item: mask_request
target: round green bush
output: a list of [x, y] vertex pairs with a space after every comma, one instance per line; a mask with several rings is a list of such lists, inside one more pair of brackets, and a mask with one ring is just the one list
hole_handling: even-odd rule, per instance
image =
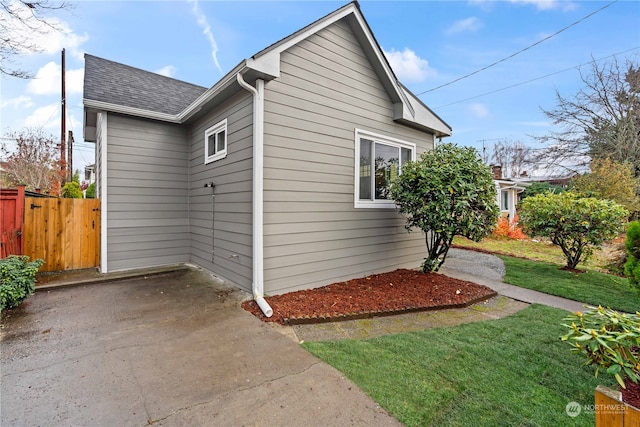
[[0, 311], [10, 308], [17, 307], [26, 297], [34, 292], [35, 288], [35, 277], [38, 270], [44, 263], [40, 258], [30, 262], [28, 256], [20, 255], [11, 255], [6, 258], [0, 260]]

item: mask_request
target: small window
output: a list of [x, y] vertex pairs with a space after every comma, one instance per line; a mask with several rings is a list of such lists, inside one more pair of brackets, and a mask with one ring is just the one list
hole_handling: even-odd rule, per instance
[[227, 120], [225, 119], [205, 131], [205, 164], [224, 158], [227, 154]]
[[355, 146], [356, 150], [355, 207], [396, 207], [389, 195], [389, 186], [401, 172], [403, 167], [407, 162], [415, 160], [416, 145], [391, 138], [356, 130], [356, 141]]
[[507, 190], [502, 190], [501, 193], [501, 210], [505, 211], [509, 211], [509, 191]]

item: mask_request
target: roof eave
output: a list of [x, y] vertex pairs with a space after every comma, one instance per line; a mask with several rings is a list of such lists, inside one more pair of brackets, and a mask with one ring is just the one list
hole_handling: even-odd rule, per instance
[[177, 115], [152, 111], [148, 110], [125, 106], [106, 102], [83, 98], [84, 107], [87, 108], [99, 111], [104, 111], [117, 113], [156, 120], [173, 123], [180, 123]]
[[246, 60], [243, 60], [215, 84], [194, 101], [176, 116], [181, 123], [186, 121], [192, 117], [203, 108], [204, 105], [214, 99], [219, 93], [236, 83], [236, 74], [243, 71], [247, 68]]

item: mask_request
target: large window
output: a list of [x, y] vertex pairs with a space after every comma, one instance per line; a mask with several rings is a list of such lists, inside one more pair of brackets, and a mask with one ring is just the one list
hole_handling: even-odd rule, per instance
[[360, 130], [356, 130], [355, 146], [356, 160], [355, 199], [355, 207], [391, 207], [395, 206], [389, 195], [389, 185], [401, 172], [404, 165], [409, 161], [415, 160], [416, 145], [410, 143]]
[[227, 154], [227, 120], [225, 119], [205, 131], [205, 164], [224, 158]]

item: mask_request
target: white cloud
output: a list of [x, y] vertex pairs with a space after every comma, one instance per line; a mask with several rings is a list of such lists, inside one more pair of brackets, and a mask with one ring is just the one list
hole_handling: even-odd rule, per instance
[[33, 102], [31, 98], [23, 95], [16, 98], [9, 99], [2, 101], [1, 107], [4, 108], [9, 106], [13, 108], [13, 109], [26, 108], [33, 106]]
[[396, 75], [400, 81], [407, 82], [423, 82], [426, 78], [436, 76], [436, 71], [430, 67], [428, 61], [417, 56], [415, 52], [408, 48], [405, 48], [402, 52], [393, 50], [389, 51], [383, 50], [383, 51]]
[[33, 113], [24, 119], [23, 123], [24, 127], [33, 128], [60, 128], [60, 103], [54, 103], [37, 108]]
[[[47, 131], [56, 136], [60, 135], [61, 122], [60, 111], [60, 103], [54, 103], [39, 107], [23, 120], [21, 126], [25, 128], [34, 128], [47, 130]], [[82, 120], [77, 117], [67, 109], [66, 124], [67, 130], [73, 130], [75, 133], [75, 138], [77, 141], [81, 139], [81, 128]]]
[[[575, 10], [577, 6], [575, 2], [564, 0], [508, 0], [508, 2], [535, 6], [539, 10], [549, 10], [560, 9], [563, 11], [570, 11]], [[469, 4], [475, 5], [485, 10], [490, 10], [498, 0], [469, 0]]]
[[[35, 77], [29, 81], [27, 88], [27, 92], [39, 95], [43, 95], [60, 94], [61, 90], [61, 66], [52, 61], [39, 69]], [[67, 95], [76, 94], [81, 94], [83, 90], [83, 84], [84, 68], [72, 70], [66, 70], [65, 77], [65, 89]]]
[[207, 39], [211, 47], [212, 51], [211, 53], [214, 63], [221, 74], [223, 74], [223, 71], [219, 63], [217, 56], [218, 50], [218, 46], [216, 41], [211, 30], [211, 28], [206, 17], [200, 8], [197, 0], [188, 0], [193, 4], [192, 11], [196, 18], [198, 23], [203, 29], [203, 33]]
[[517, 3], [522, 4], [533, 5], [539, 10], [547, 10], [560, 9], [564, 11], [569, 11], [574, 10], [576, 6], [573, 2], [569, 1], [553, 0], [508, 0], [512, 3]]
[[478, 18], [474, 17], [470, 17], [465, 19], [457, 21], [446, 30], [445, 34], [449, 35], [464, 32], [474, 32], [482, 28], [482, 24]]
[[474, 103], [469, 105], [469, 109], [473, 115], [474, 114], [477, 118], [485, 118], [489, 116], [489, 112], [488, 108], [484, 105], [479, 103]]
[[176, 72], [176, 67], [175, 67], [171, 65], [167, 65], [155, 71], [155, 73], [168, 77], [174, 77]]
[[14, 12], [10, 14], [0, 7], [0, 20], [3, 24], [3, 30], [6, 34], [18, 47], [18, 53], [26, 55], [41, 52], [48, 54], [59, 54], [64, 47], [69, 53], [80, 60], [84, 59], [80, 46], [88, 39], [88, 35], [75, 34], [66, 22], [54, 17], [41, 19], [36, 19], [30, 9], [22, 2], [13, 0], [8, 7]]

